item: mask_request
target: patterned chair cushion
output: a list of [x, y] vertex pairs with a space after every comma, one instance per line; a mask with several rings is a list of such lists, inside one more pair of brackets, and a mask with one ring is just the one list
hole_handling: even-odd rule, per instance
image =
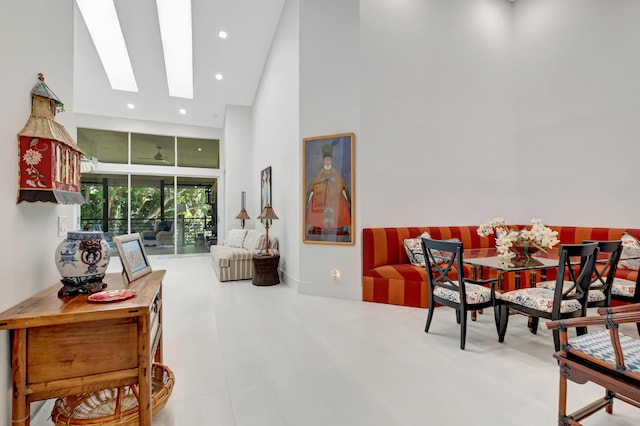
[[229, 247], [241, 248], [245, 238], [247, 231], [246, 229], [231, 229], [228, 233], [227, 238], [225, 241], [225, 245]]
[[611, 291], [612, 295], [615, 295], [627, 297], [635, 297], [635, 292], [636, 282], [625, 279], [619, 278], [615, 278], [612, 287]]
[[[591, 288], [588, 294], [588, 302], [598, 302], [606, 300], [606, 296], [603, 290]], [[555, 289], [556, 281], [544, 281], [536, 283], [536, 288], [543, 288], [548, 289], [554, 291]], [[569, 282], [564, 282], [564, 288], [568, 288], [573, 283]], [[569, 294], [574, 294], [576, 289], [572, 289]]]
[[[491, 292], [490, 288], [475, 284], [467, 283], [465, 285], [466, 299], [466, 303], [471, 304], [475, 304], [487, 302], [491, 300]], [[434, 286], [434, 295], [443, 299], [452, 301], [456, 303], [460, 303], [459, 292], [437, 286]], [[454, 281], [454, 285], [458, 285], [457, 281]]]
[[[611, 369], [615, 369], [616, 362], [610, 335], [609, 331], [598, 331], [575, 337], [568, 340], [568, 346], [571, 351], [579, 351], [587, 355], [603, 361], [611, 365]], [[640, 374], [640, 340], [619, 333], [620, 342], [624, 356], [625, 367], [630, 371]]]
[[[549, 289], [537, 288], [528, 288], [515, 290], [503, 293], [496, 293], [496, 297], [502, 300], [544, 312], [552, 313], [554, 295], [554, 291]], [[576, 311], [582, 308], [581, 304], [576, 300], [565, 300], [561, 302], [560, 313], [568, 313]]]

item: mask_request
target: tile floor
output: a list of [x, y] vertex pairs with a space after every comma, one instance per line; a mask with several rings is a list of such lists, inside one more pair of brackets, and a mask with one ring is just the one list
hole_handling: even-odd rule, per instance
[[[269, 287], [257, 287], [246, 281], [219, 283], [215, 277], [208, 255], [174, 257], [150, 256], [153, 269], [168, 269], [164, 285], [164, 361], [175, 372], [176, 382], [173, 393], [165, 409], [154, 418], [154, 426], [330, 426], [514, 425], [557, 425], [557, 400], [558, 366], [552, 357], [553, 347], [551, 336], [543, 325], [536, 336], [527, 331], [525, 318], [518, 315], [511, 318], [505, 342], [498, 344], [491, 309], [469, 325], [465, 352], [459, 350], [458, 329], [453, 312], [443, 308], [435, 313], [431, 334], [423, 333], [426, 310], [396, 306], [300, 295], [285, 284]], [[602, 411], [584, 421], [584, 425], [640, 425], [640, 411], [617, 400], [612, 417]], [[601, 388], [591, 385], [578, 385], [570, 383], [570, 409], [602, 396]], [[32, 426], [49, 425], [51, 405], [49, 401], [33, 419]], [[114, 271], [120, 270], [119, 262], [113, 262]], [[625, 331], [635, 336], [635, 327]]]

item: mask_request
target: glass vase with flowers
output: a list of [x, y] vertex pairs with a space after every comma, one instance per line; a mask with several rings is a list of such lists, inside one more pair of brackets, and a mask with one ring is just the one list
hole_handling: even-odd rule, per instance
[[508, 226], [504, 218], [494, 218], [493, 220], [484, 224], [480, 225], [477, 231], [478, 235], [486, 237], [495, 233], [496, 248], [498, 252], [498, 257], [506, 267], [524, 266], [532, 261], [531, 256], [538, 251], [542, 251], [546, 253], [546, 249], [552, 248], [559, 243], [557, 236], [559, 233], [544, 225], [540, 219], [532, 218], [530, 229], [515, 229]]

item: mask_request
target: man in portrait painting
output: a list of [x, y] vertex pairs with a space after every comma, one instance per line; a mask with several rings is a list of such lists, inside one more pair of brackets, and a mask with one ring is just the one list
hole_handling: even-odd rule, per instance
[[339, 171], [333, 165], [334, 147], [340, 141], [336, 139], [321, 146], [322, 166], [308, 186], [306, 196], [306, 216], [307, 234], [343, 235], [349, 236], [351, 223], [351, 198], [349, 190]]

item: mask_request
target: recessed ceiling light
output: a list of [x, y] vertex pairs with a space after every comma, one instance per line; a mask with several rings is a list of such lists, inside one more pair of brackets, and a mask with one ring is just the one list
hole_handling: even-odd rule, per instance
[[216, 74], [215, 77], [217, 80], [221, 80], [223, 79], [223, 75], [221, 74]]
[[202, 148], [197, 148], [198, 151], [202, 151]]
[[170, 96], [193, 99], [193, 60], [192, 37], [191, 1], [156, 0], [157, 9], [164, 55], [167, 80]]
[[180, 109], [179, 112], [180, 114], [185, 115], [187, 111], [185, 110], [187, 109]]
[[135, 105], [131, 103], [128, 103], [127, 106], [128, 109], [134, 109], [135, 107]]
[[227, 32], [225, 31], [220, 31], [219, 34], [219, 38], [224, 39], [228, 38], [227, 37]]
[[138, 92], [137, 85], [113, 0], [75, 0], [78, 6], [99, 56], [112, 89], [125, 91]]

